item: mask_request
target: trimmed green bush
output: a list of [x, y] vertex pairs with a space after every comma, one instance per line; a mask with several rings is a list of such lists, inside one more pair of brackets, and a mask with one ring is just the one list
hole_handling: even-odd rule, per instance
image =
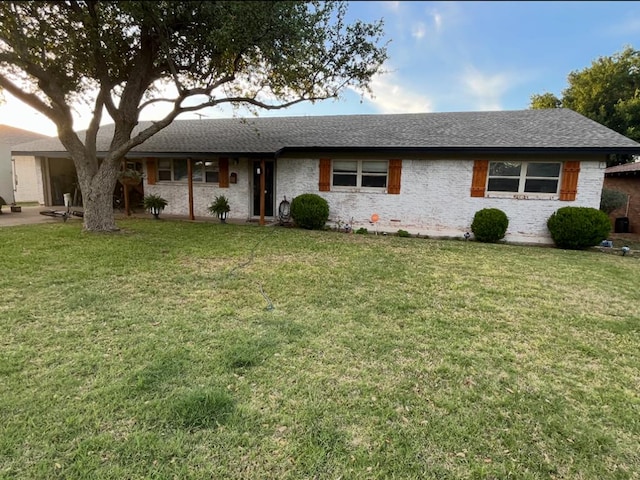
[[397, 236], [400, 237], [409, 237], [411, 236], [409, 232], [405, 230], [401, 229], [400, 228], [397, 232]]
[[559, 209], [551, 215], [547, 222], [547, 226], [551, 234], [553, 240], [557, 247], [567, 249], [580, 250], [597, 245], [606, 239], [611, 230], [611, 223], [607, 214], [600, 210], [588, 207], [573, 207], [567, 206]]
[[471, 227], [476, 240], [487, 243], [495, 243], [504, 238], [509, 223], [507, 215], [501, 210], [496, 208], [486, 208], [476, 212]]
[[327, 201], [318, 195], [309, 193], [297, 196], [292, 200], [290, 210], [292, 218], [297, 226], [307, 229], [322, 229], [325, 225], [329, 216], [329, 206]]
[[626, 206], [627, 202], [628, 196], [627, 194], [621, 191], [613, 189], [604, 188], [601, 195], [600, 210], [608, 214], [612, 213], [614, 211], [619, 208]]
[[364, 235], [368, 234], [368, 229], [364, 227], [359, 227], [355, 232], [356, 234], [360, 234]]

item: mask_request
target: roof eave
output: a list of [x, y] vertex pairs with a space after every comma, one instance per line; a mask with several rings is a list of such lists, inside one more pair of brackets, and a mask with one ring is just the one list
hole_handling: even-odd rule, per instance
[[[192, 158], [209, 158], [213, 155], [223, 157], [256, 157], [260, 158], [267, 157], [272, 157], [276, 155], [276, 152], [256, 152], [236, 151], [232, 152], [228, 151], [214, 152], [189, 152], [185, 151], [167, 152], [145, 152], [131, 151], [126, 154], [126, 158], [130, 159], [153, 158], [183, 158], [187, 157]], [[12, 155], [17, 156], [32, 156], [52, 158], [69, 158], [70, 156], [67, 151], [12, 151]], [[108, 152], [102, 151], [96, 152], [97, 158], [104, 158]]]
[[478, 146], [460, 147], [456, 146], [446, 147], [336, 147], [315, 146], [311, 147], [284, 147], [275, 154], [280, 157], [294, 153], [301, 154], [315, 152], [321, 152], [326, 154], [339, 153], [367, 153], [390, 154], [398, 155], [403, 154], [448, 153], [470, 153], [483, 155], [492, 154], [529, 154], [560, 153], [569, 154], [573, 153], [588, 154], [640, 154], [640, 147], [515, 147], [492, 147]]
[[[214, 155], [224, 157], [248, 157], [252, 158], [271, 157], [281, 157], [291, 154], [321, 153], [326, 154], [344, 153], [361, 154], [371, 153], [397, 155], [417, 155], [427, 153], [472, 153], [477, 155], [500, 154], [529, 154], [560, 153], [569, 154], [573, 153], [586, 154], [640, 154], [640, 147], [499, 147], [474, 146], [462, 147], [458, 146], [420, 147], [364, 147], [342, 146], [307, 146], [303, 147], [286, 147], [273, 151], [229, 151], [193, 152], [185, 151], [167, 152], [129, 151], [125, 158], [165, 158], [180, 157], [205, 158]], [[68, 158], [69, 154], [65, 151], [12, 151], [12, 155], [21, 156], [33, 156], [53, 158]], [[99, 158], [104, 158], [108, 152], [101, 151], [96, 153]]]

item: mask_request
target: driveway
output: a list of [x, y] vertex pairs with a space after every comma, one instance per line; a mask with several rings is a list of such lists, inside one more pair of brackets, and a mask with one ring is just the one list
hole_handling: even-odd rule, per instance
[[[61, 206], [55, 207], [29, 206], [21, 208], [22, 212], [11, 212], [9, 204], [2, 207], [2, 214], [0, 214], [0, 227], [21, 225], [25, 225], [41, 223], [56, 223], [63, 222], [63, 218], [45, 216], [40, 214], [40, 211], [49, 210], [53, 209], [62, 211], [66, 208]], [[83, 219], [76, 217], [72, 217], [67, 220], [81, 222]]]

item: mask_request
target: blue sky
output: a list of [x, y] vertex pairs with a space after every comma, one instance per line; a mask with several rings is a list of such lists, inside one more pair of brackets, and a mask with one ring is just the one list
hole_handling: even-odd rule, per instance
[[[361, 1], [349, 3], [348, 18], [369, 21], [383, 18], [385, 26], [385, 37], [389, 42], [389, 59], [385, 67], [386, 73], [375, 78], [372, 84], [374, 98], [362, 98], [358, 92], [347, 91], [341, 100], [298, 105], [286, 110], [263, 112], [263, 116], [357, 114], [528, 109], [531, 94], [549, 92], [561, 96], [570, 72], [587, 68], [597, 58], [618, 53], [628, 46], [640, 49], [640, 2], [557, 1], [549, 2], [482, 2]], [[6, 105], [0, 106], [0, 123], [54, 135], [54, 125], [25, 106], [7, 97]], [[209, 109], [201, 112], [208, 117], [232, 116], [230, 111]], [[88, 119], [79, 115], [76, 128], [85, 128]], [[179, 118], [197, 118], [193, 114]], [[152, 113], [142, 118], [152, 118]]]

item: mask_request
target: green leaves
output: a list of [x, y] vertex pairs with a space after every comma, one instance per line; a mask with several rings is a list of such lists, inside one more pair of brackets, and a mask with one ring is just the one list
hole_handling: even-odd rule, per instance
[[[337, 97], [349, 87], [364, 91], [387, 57], [386, 47], [382, 45], [382, 22], [346, 24], [346, 2], [264, 1], [186, 2], [118, 1], [0, 2], [0, 85], [54, 121], [60, 133], [60, 140], [74, 160], [82, 190], [103, 193], [85, 196], [85, 227], [89, 230], [112, 230], [113, 218], [93, 218], [107, 213], [117, 166], [128, 152], [170, 124], [179, 114], [227, 103], [252, 109], [279, 109], [304, 101], [315, 101]], [[109, 151], [98, 162], [96, 147], [97, 131], [104, 112], [116, 124]], [[152, 126], [131, 137], [144, 108], [159, 102], [169, 105], [168, 112]], [[93, 112], [92, 126], [82, 140], [74, 131], [72, 113], [77, 102], [89, 105]]]
[[640, 140], [640, 52], [628, 46], [622, 51], [611, 56], [598, 58], [592, 62], [591, 66], [579, 71], [574, 71], [568, 74], [568, 86], [564, 91], [561, 99], [550, 93], [531, 95], [530, 109], [563, 107], [571, 109], [620, 133], [636, 141]]

